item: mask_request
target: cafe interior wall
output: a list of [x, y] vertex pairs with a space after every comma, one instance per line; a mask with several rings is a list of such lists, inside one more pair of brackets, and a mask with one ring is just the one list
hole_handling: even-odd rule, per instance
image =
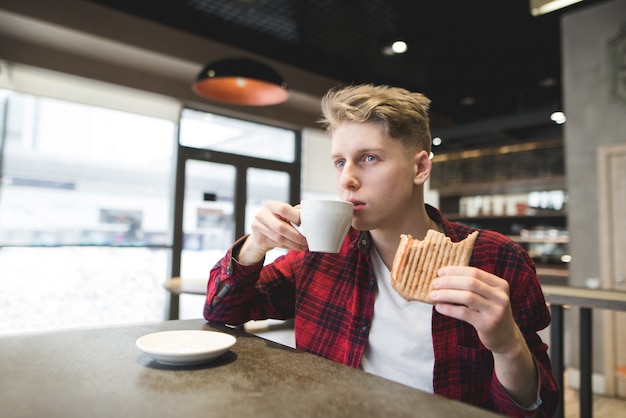
[[[276, 106], [244, 109], [227, 105], [217, 105], [201, 99], [191, 93], [190, 84], [205, 63], [224, 56], [241, 55], [243, 51], [117, 12], [91, 3], [78, 0], [29, 0], [4, 0], [0, 5], [0, 60], [74, 75], [141, 90], [177, 100], [184, 106], [292, 129], [316, 128], [319, 98], [329, 88], [336, 85], [337, 81], [266, 59], [289, 81], [291, 95], [289, 101]], [[564, 102], [568, 118], [565, 131], [568, 192], [570, 201], [569, 223], [572, 256], [570, 284], [583, 285], [586, 277], [599, 277], [597, 206], [588, 197], [597, 195], [595, 150], [602, 144], [625, 141], [626, 123], [623, 105], [607, 96], [606, 58], [602, 56], [608, 39], [615, 36], [624, 22], [626, 0], [619, 0], [564, 15], [562, 26], [565, 89]], [[565, 362], [575, 366], [577, 362], [577, 325], [567, 320], [568, 351]], [[594, 350], [596, 371], [601, 372], [600, 350]], [[596, 345], [601, 344], [601, 338], [595, 338]]]
[[[568, 199], [568, 227], [570, 235], [570, 250], [572, 258], [569, 269], [569, 285], [584, 287], [587, 278], [601, 278], [599, 224], [597, 151], [600, 146], [626, 142], [626, 97], [617, 98], [612, 92], [608, 42], [619, 35], [626, 36], [626, 0], [617, 0], [565, 14], [561, 21], [564, 92], [564, 106], [567, 117], [565, 128], [565, 145]], [[603, 349], [602, 316], [597, 311], [593, 321], [594, 333], [593, 344], [594, 392], [603, 393]], [[579, 364], [578, 351], [578, 317], [575, 309], [570, 309], [566, 321], [566, 363], [575, 368]]]

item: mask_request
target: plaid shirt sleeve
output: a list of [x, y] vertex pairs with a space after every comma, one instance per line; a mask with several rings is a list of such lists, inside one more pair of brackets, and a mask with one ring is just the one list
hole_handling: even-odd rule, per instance
[[260, 263], [250, 266], [242, 266], [232, 259], [232, 252], [237, 250], [238, 242], [212, 270], [208, 284], [204, 316], [209, 321], [237, 325], [252, 319], [280, 319], [295, 318], [296, 348], [301, 349], [357, 368], [366, 345], [372, 318], [376, 285], [369, 261], [369, 249], [358, 249], [359, 231], [351, 230], [338, 254], [291, 251], [265, 266]]
[[[515, 417], [535, 416], [546, 417], [552, 416], [557, 406], [559, 389], [552, 373], [551, 363], [547, 353], [547, 346], [536, 333], [550, 324], [550, 315], [532, 261], [526, 252], [517, 244], [505, 236], [489, 231], [481, 231], [476, 243], [470, 264], [492, 273], [508, 281], [510, 290], [509, 296], [515, 320], [523, 334], [535, 361], [539, 378], [538, 401], [532, 409], [523, 408], [514, 401], [504, 389], [495, 376], [492, 353], [482, 345], [474, 329], [470, 325], [436, 314], [433, 318], [433, 339], [436, 357], [434, 382], [435, 392], [472, 404], [494, 410], [505, 415]], [[455, 241], [464, 238], [473, 229], [444, 221], [446, 232]]]
[[[230, 248], [222, 259], [217, 262], [210, 272], [204, 309], [204, 316], [206, 321], [239, 325], [251, 320], [272, 319], [288, 319], [294, 317], [294, 279], [289, 267], [291, 262], [281, 262], [279, 258], [272, 264], [272, 268], [264, 268], [262, 262], [248, 266], [241, 265], [234, 259], [233, 254], [239, 249], [246, 237], [242, 237]], [[274, 267], [279, 265], [283, 266], [280, 270]]]
[[558, 402], [559, 389], [553, 374], [551, 363], [548, 354], [548, 345], [542, 341], [537, 332], [549, 326], [551, 319], [538, 278], [535, 271], [534, 264], [526, 252], [517, 244], [512, 241], [505, 245], [500, 244], [500, 251], [497, 260], [510, 260], [501, 266], [502, 274], [496, 268], [496, 275], [506, 279], [510, 286], [509, 293], [514, 317], [524, 336], [535, 361], [539, 378], [538, 400], [535, 412], [521, 407], [512, 400], [498, 381], [494, 378], [494, 405], [509, 416], [525, 417], [531, 415], [543, 417], [551, 417], [556, 409]]

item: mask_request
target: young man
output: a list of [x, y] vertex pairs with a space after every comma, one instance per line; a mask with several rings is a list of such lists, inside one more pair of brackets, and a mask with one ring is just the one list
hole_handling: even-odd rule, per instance
[[[512, 416], [551, 416], [556, 408], [558, 390], [544, 344], [536, 332], [548, 326], [551, 319], [531, 260], [521, 247], [500, 234], [481, 229], [468, 267], [442, 267], [430, 296], [435, 305], [405, 301], [390, 286], [390, 270], [402, 233], [422, 240], [429, 229], [439, 230], [456, 242], [465, 238], [474, 229], [447, 221], [437, 209], [424, 204], [424, 185], [431, 172], [428, 99], [420, 94], [386, 86], [362, 85], [333, 89], [322, 99], [323, 123], [331, 136], [337, 188], [341, 199], [355, 204], [352, 227], [339, 254], [307, 252], [307, 242], [289, 222], [299, 223], [299, 208], [280, 202], [268, 201], [253, 221], [251, 234], [238, 240], [211, 272], [204, 315], [208, 321], [241, 324], [251, 319], [294, 318], [297, 348], [418, 388]], [[277, 246], [291, 251], [264, 267], [265, 253]]]

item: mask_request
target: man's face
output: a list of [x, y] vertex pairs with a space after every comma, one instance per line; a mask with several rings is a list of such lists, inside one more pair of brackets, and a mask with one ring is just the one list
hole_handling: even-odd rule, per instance
[[332, 134], [332, 149], [331, 156], [335, 169], [336, 186], [341, 199], [354, 203], [353, 227], [359, 230], [372, 230], [382, 228], [396, 228], [398, 223], [407, 218], [405, 215], [415, 211], [414, 200], [415, 194], [422, 191], [416, 187], [415, 178], [417, 167], [414, 156], [406, 150], [400, 141], [389, 138], [380, 124], [372, 123], [348, 123], [341, 124]]

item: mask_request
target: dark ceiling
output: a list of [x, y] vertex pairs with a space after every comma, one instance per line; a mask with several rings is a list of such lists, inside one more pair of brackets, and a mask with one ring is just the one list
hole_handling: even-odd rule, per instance
[[[463, 134], [458, 126], [447, 133], [466, 137], [467, 142], [512, 142], [529, 140], [533, 136], [554, 138], [560, 130], [542, 119], [560, 106], [562, 93], [559, 13], [533, 17], [529, 12], [529, 0], [438, 0], [434, 1], [398, 0], [91, 0], [141, 17], [168, 25], [347, 83], [373, 82], [389, 84], [424, 93], [432, 99], [433, 130], [459, 125], [474, 127]], [[408, 42], [408, 51], [401, 55], [384, 55], [383, 48], [398, 38]], [[490, 120], [500, 124], [494, 128]]]

